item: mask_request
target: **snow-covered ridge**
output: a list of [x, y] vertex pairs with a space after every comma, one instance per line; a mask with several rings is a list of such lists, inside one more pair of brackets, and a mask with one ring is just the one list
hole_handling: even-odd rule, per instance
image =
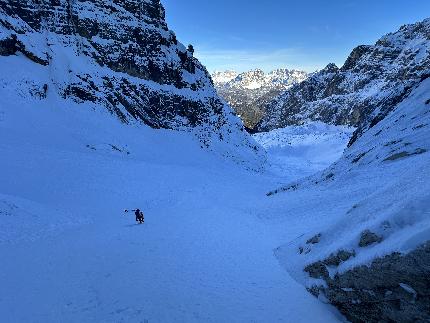
[[357, 134], [362, 133], [364, 128], [378, 115], [381, 119], [395, 103], [401, 101], [409, 92], [430, 70], [430, 18], [421, 22], [401, 27], [398, 31], [384, 36], [374, 45], [359, 46], [353, 50], [343, 67], [339, 68], [335, 64], [330, 64], [320, 72], [312, 74], [307, 80], [294, 86], [267, 105], [267, 113], [257, 127], [261, 132], [305, 122], [310, 119], [338, 125], [350, 125], [359, 127]]
[[211, 74], [212, 78], [212, 79], [215, 84], [224, 84], [229, 82], [235, 79], [239, 74], [238, 72], [231, 70], [227, 71], [217, 71]]
[[264, 106], [280, 94], [294, 85], [303, 81], [308, 77], [307, 73], [303, 71], [283, 69], [279, 69], [266, 73], [260, 69], [256, 69], [241, 73], [238, 73], [234, 71], [216, 72], [212, 74], [212, 78], [219, 94], [230, 104], [237, 114], [241, 116], [246, 126], [252, 128], [258, 123], [265, 113]]
[[269, 194], [274, 205], [284, 201], [283, 212], [300, 219], [302, 231], [275, 251], [281, 263], [296, 280], [308, 287], [313, 294], [334, 304], [351, 320], [359, 318], [369, 321], [384, 319], [397, 320], [401, 318], [417, 317], [424, 321], [429, 320], [429, 313], [421, 308], [429, 303], [424, 298], [406, 310], [393, 306], [392, 299], [406, 303], [409, 296], [403, 294], [402, 284], [412, 287], [418, 299], [427, 293], [428, 275], [428, 242], [430, 238], [430, 170], [430, 79], [426, 78], [413, 87], [403, 101], [390, 106], [387, 115], [362, 133], [346, 151], [341, 159], [323, 171], [304, 180], [295, 181]]
[[222, 86], [234, 88], [242, 88], [252, 90], [259, 89], [265, 87], [275, 88], [276, 87], [282, 87], [286, 89], [297, 83], [304, 81], [307, 77], [307, 73], [303, 71], [283, 69], [279, 69], [266, 73], [260, 69], [256, 69], [241, 73], [233, 71], [215, 72], [212, 74], [212, 78], [216, 86], [220, 87]]
[[239, 157], [243, 153], [258, 156], [258, 147], [244, 131], [240, 120], [232, 114], [229, 108], [217, 95], [207, 71], [193, 55], [192, 47], [187, 48], [178, 41], [174, 32], [167, 28], [164, 9], [159, 0], [140, 1], [136, 0], [121, 0], [110, 2], [95, 0], [81, 2], [65, 0], [40, 2], [36, 1], [0, 0], [0, 60], [7, 56], [20, 56], [44, 67], [40, 72], [46, 75], [42, 84], [36, 77], [27, 74], [25, 83], [1, 73], [2, 86], [23, 95], [44, 99], [48, 96], [56, 95], [63, 99], [71, 99], [79, 103], [87, 102], [104, 107], [122, 122], [130, 124], [139, 123], [155, 128], [163, 128], [193, 132], [201, 142], [202, 146], [243, 161], [248, 158]]

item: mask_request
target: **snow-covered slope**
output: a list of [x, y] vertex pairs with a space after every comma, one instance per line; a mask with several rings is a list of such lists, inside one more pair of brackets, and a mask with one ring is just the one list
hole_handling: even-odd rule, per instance
[[[352, 322], [426, 322], [430, 320], [428, 289], [430, 285], [430, 181], [430, 78], [430, 19], [422, 22], [402, 27], [398, 32], [385, 36], [374, 46], [361, 46], [355, 49], [342, 69], [330, 64], [322, 71], [311, 76], [299, 85], [293, 87], [276, 100], [270, 115], [259, 125], [269, 128], [315, 120], [321, 120], [331, 123], [358, 125], [341, 159], [322, 172], [302, 180], [292, 182], [268, 193], [273, 205], [265, 211], [267, 218], [280, 219], [290, 238], [275, 251], [280, 262], [295, 279], [321, 300], [333, 304]], [[285, 219], [279, 214], [286, 214]]]
[[[0, 0], [0, 225], [0, 321], [13, 322], [335, 322], [342, 318], [333, 307], [317, 301], [304, 288], [337, 306], [352, 322], [405, 319], [428, 321], [429, 251], [429, 218], [430, 85], [426, 55], [412, 51], [414, 40], [419, 49], [425, 45], [428, 21], [408, 27], [374, 47], [366, 59], [348, 60], [350, 66], [371, 60], [370, 66], [387, 66], [387, 57], [403, 43], [405, 50], [392, 61], [393, 65], [403, 56], [409, 64], [413, 56], [417, 62], [390, 74], [379, 92], [386, 99], [366, 116], [340, 160], [314, 176], [302, 178], [331, 164], [346, 144], [349, 129], [316, 123], [255, 136], [269, 152], [269, 171], [260, 170], [263, 154], [255, 141], [244, 133], [242, 125], [215, 92], [207, 72], [165, 25], [163, 8], [157, 0], [74, 1], [64, 0], [30, 1]], [[138, 226], [123, 211], [139, 207], [145, 212], [146, 224]], [[377, 102], [364, 73], [356, 73], [364, 77], [367, 94]], [[326, 75], [339, 73], [330, 65], [325, 71]], [[377, 49], [387, 47], [386, 55], [376, 56]], [[282, 270], [272, 253], [276, 255], [287, 271]], [[288, 170], [276, 166], [289, 162]], [[402, 95], [384, 96], [397, 90]], [[248, 82], [248, 88], [259, 84]]]
[[292, 126], [263, 133], [258, 133], [253, 135], [254, 139], [265, 148], [268, 154], [268, 164], [270, 170], [277, 176], [286, 180], [292, 180], [298, 176], [303, 177], [309, 176], [328, 167], [341, 157], [350, 139], [352, 132], [356, 129], [343, 126], [336, 126], [324, 124], [320, 122], [314, 122], [299, 126]]
[[[273, 256], [273, 250], [283, 239], [258, 217], [266, 208], [265, 192], [278, 182], [273, 177], [249, 171], [219, 154], [208, 154], [192, 133], [122, 124], [105, 109], [97, 109], [89, 102], [78, 103], [71, 99], [60, 100], [50, 93], [44, 101], [18, 94], [2, 84], [0, 91], [0, 272], [0, 322], [83, 322], [269, 322], [336, 322], [339, 317], [334, 310], [313, 298], [306, 290], [287, 275]], [[31, 63], [23, 54], [0, 59], [0, 69], [16, 81], [38, 77], [43, 81], [45, 67]], [[135, 225], [133, 216], [125, 214], [123, 210], [138, 207], [145, 211], [145, 225]]]
[[78, 103], [89, 102], [94, 109], [105, 108], [122, 122], [129, 124], [144, 124], [154, 128], [162, 128], [193, 132], [200, 139], [201, 145], [240, 161], [249, 160], [250, 155], [255, 155], [255, 159], [260, 159], [257, 146], [244, 131], [240, 121], [217, 95], [207, 71], [193, 55], [192, 50], [187, 49], [177, 41], [175, 34], [166, 27], [164, 9], [159, 0], [77, 1], [61, 0], [57, 1], [13, 0], [0, 0], [0, 60], [4, 61], [4, 57], [21, 57], [22, 64], [35, 65], [38, 75], [27, 74], [23, 79], [11, 78], [3, 71], [0, 77], [2, 86], [21, 95], [43, 100], [51, 96], [58, 98], [58, 102], [49, 102], [60, 106], [63, 100], [72, 100]]
[[[390, 113], [378, 123], [373, 125], [356, 140], [340, 160], [321, 173], [304, 180], [297, 181], [270, 193], [274, 207], [266, 212], [278, 218], [280, 212], [291, 215], [286, 218], [291, 233], [301, 227], [302, 232], [295, 232], [296, 236], [277, 250], [277, 256], [288, 271], [299, 282], [309, 287], [313, 293], [333, 303], [353, 322], [401, 321], [416, 320], [422, 322], [430, 319], [428, 296], [429, 276], [428, 265], [430, 261], [429, 246], [424, 244], [430, 240], [430, 121], [430, 79], [426, 79], [411, 89], [409, 95], [400, 103], [393, 106]], [[284, 200], [284, 208], [278, 207]]]
[[430, 18], [421, 22], [401, 27], [399, 31], [383, 36], [374, 46], [360, 46], [354, 49], [341, 69], [330, 63], [324, 70], [310, 76], [306, 81], [294, 86], [271, 102], [266, 108], [267, 112], [264, 118], [257, 126], [257, 130], [266, 131], [291, 125], [300, 124], [309, 120], [315, 120], [333, 124], [358, 126], [357, 136], [364, 131], [363, 125], [367, 124], [380, 113], [385, 114], [397, 103], [401, 101], [422, 78], [427, 72], [430, 67]]
[[[271, 177], [248, 169], [260, 169], [264, 155], [255, 141], [243, 131], [241, 122], [218, 97], [205, 70], [165, 27], [163, 9], [158, 1], [117, 0], [113, 1], [0, 1], [0, 199], [0, 322], [265, 322], [269, 321], [322, 322], [336, 321], [339, 316], [334, 309], [318, 302], [284, 272], [273, 256], [272, 249], [282, 241], [269, 232], [257, 215], [256, 204], [265, 201], [264, 192], [279, 182]], [[140, 207], [146, 215], [146, 225], [135, 226], [133, 217], [125, 217], [124, 209]]]
[[280, 94], [295, 84], [302, 82], [308, 76], [306, 72], [296, 70], [280, 69], [267, 73], [259, 69], [246, 72], [240, 74], [234, 71], [216, 72], [212, 74], [212, 78], [219, 94], [228, 102], [238, 115], [240, 115], [246, 126], [251, 129], [261, 120], [265, 113], [264, 106]]

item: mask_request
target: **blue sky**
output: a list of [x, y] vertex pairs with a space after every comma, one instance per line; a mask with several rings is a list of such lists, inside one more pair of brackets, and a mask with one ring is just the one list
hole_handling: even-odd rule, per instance
[[384, 34], [398, 29], [403, 24], [416, 22], [430, 16], [430, 0], [257, 0], [161, 0], [167, 11], [167, 20], [170, 28], [176, 32], [178, 39], [186, 45], [190, 43], [194, 45], [197, 57], [207, 66], [210, 71], [232, 69], [243, 71], [254, 68], [261, 68], [267, 71], [280, 67], [301, 69], [311, 71], [321, 68], [331, 61], [341, 66], [352, 49], [359, 44], [372, 44]]

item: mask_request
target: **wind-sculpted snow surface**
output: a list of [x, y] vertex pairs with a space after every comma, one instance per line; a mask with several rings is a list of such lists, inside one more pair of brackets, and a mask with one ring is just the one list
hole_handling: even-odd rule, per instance
[[430, 68], [430, 18], [422, 22], [404, 26], [397, 32], [383, 36], [374, 46], [360, 46], [354, 49], [341, 69], [332, 63], [321, 71], [312, 75], [305, 81], [296, 85], [277, 98], [266, 107], [267, 113], [265, 117], [257, 126], [258, 131], [266, 131], [291, 125], [300, 124], [309, 120], [314, 120], [339, 125], [350, 125], [358, 127], [357, 131], [352, 141], [365, 131], [371, 123], [382, 119], [399, 102], [410, 93], [411, 89], [427, 75]]
[[95, 106], [103, 106], [125, 124], [142, 123], [152, 127], [188, 131], [193, 132], [199, 139], [203, 147], [210, 147], [214, 150], [224, 150], [224, 154], [243, 161], [254, 155], [254, 159], [260, 158], [257, 146], [244, 132], [240, 121], [218, 97], [206, 70], [193, 55], [192, 47], [188, 49], [178, 42], [174, 33], [167, 28], [164, 9], [159, 0], [115, 0], [111, 1], [91, 0], [41, 0], [0, 0], [0, 60], [12, 55], [22, 56], [36, 64], [45, 67], [39, 70], [45, 75], [43, 82], [28, 75], [25, 81], [14, 83], [3, 72], [1, 78], [2, 86], [25, 95], [40, 99], [55, 95], [61, 100], [72, 100], [78, 103], [88, 102]]

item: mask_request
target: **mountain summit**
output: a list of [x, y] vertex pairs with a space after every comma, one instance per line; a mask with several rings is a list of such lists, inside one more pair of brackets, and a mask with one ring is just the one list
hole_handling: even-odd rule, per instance
[[216, 72], [212, 74], [212, 78], [219, 94], [228, 102], [238, 115], [240, 115], [246, 126], [251, 129], [263, 118], [265, 111], [264, 106], [290, 87], [305, 80], [308, 76], [306, 72], [295, 70], [279, 69], [266, 73], [260, 69], [256, 69], [242, 73], [238, 73], [234, 71]]

